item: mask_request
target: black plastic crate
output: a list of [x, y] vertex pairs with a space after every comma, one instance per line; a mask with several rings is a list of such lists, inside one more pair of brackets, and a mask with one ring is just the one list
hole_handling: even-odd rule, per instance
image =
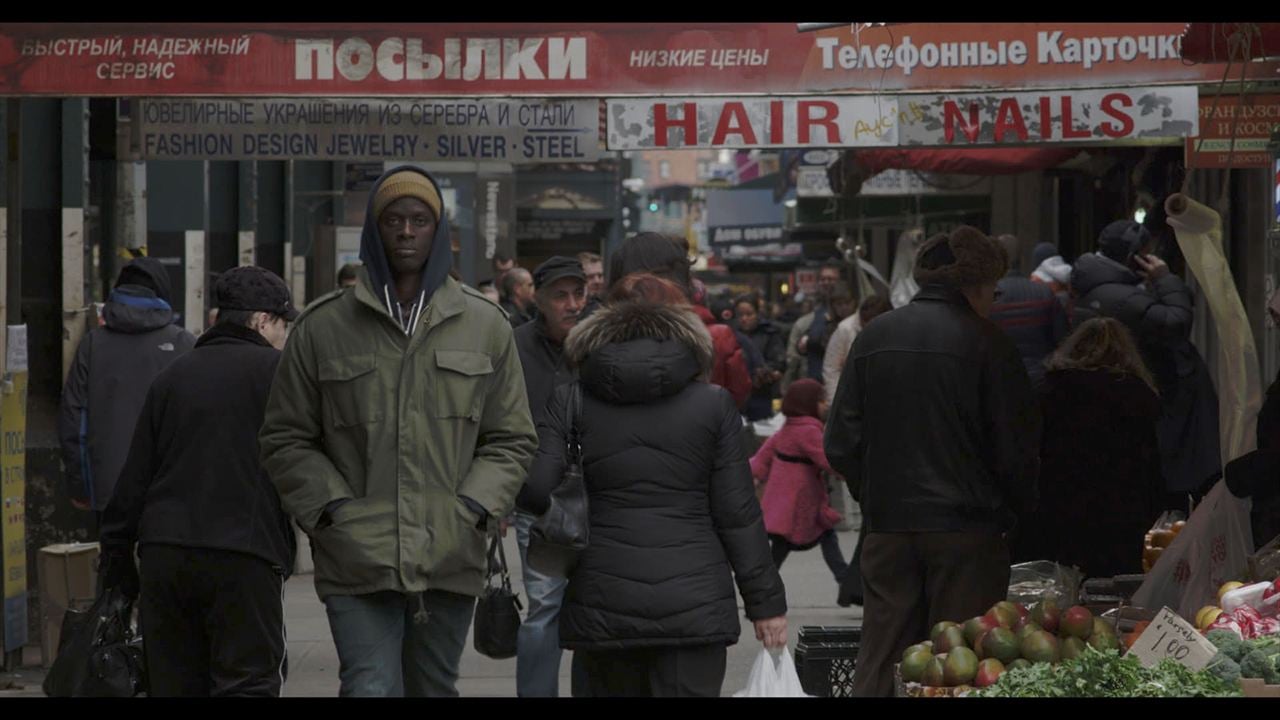
[[851, 697], [856, 660], [860, 645], [862, 628], [858, 626], [803, 626], [800, 631], [794, 657], [801, 684], [807, 694], [819, 697]]

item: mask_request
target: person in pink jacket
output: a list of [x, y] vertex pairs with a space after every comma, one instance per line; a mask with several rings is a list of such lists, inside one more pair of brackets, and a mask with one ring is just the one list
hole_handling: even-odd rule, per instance
[[783, 398], [782, 411], [787, 419], [782, 429], [768, 439], [752, 458], [750, 464], [756, 483], [764, 485], [762, 505], [766, 530], [770, 537], [773, 559], [779, 569], [790, 552], [808, 550], [820, 544], [823, 557], [839, 584], [849, 567], [843, 557], [834, 528], [840, 519], [840, 514], [830, 507], [828, 492], [820, 471], [833, 472], [823, 450], [824, 419], [828, 408], [823, 385], [815, 380], [805, 379], [792, 383]]

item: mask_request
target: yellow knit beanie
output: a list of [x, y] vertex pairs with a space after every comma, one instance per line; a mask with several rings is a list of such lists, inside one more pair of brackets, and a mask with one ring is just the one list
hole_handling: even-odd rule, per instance
[[421, 173], [410, 170], [404, 170], [391, 175], [380, 185], [375, 194], [373, 205], [374, 219], [379, 218], [388, 205], [403, 197], [412, 197], [423, 201], [433, 212], [438, 223], [440, 219], [442, 202], [439, 193], [431, 182]]

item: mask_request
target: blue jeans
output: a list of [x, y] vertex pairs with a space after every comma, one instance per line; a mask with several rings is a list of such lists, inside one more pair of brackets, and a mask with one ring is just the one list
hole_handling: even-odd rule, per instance
[[524, 582], [528, 605], [527, 613], [518, 633], [517, 676], [517, 692], [519, 697], [558, 697], [559, 670], [562, 653], [559, 643], [558, 622], [568, 580], [544, 575], [530, 568], [526, 562], [530, 528], [536, 517], [516, 511], [514, 519], [522, 565]]
[[475, 607], [475, 597], [434, 590], [421, 594], [427, 613], [425, 622], [414, 622], [419, 610], [418, 596], [389, 591], [357, 596], [329, 596], [324, 601], [340, 662], [340, 697], [458, 697], [456, 686], [460, 662]]

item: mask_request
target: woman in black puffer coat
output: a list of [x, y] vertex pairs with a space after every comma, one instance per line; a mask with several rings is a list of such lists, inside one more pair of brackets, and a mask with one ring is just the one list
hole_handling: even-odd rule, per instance
[[[570, 332], [565, 351], [579, 372], [582, 388], [581, 443], [590, 514], [590, 543], [570, 577], [559, 621], [561, 646], [574, 650], [574, 696], [720, 696], [728, 647], [740, 634], [734, 578], [758, 637], [768, 647], [786, 645], [785, 590], [773, 562], [742, 441], [740, 413], [728, 392], [705, 381], [713, 360], [712, 342], [702, 322], [683, 304], [684, 292], [675, 284], [644, 273], [623, 278], [611, 294], [611, 302]], [[557, 390], [539, 427], [540, 447], [518, 504], [537, 515], [544, 512], [565, 468], [566, 405], [572, 385]]]

